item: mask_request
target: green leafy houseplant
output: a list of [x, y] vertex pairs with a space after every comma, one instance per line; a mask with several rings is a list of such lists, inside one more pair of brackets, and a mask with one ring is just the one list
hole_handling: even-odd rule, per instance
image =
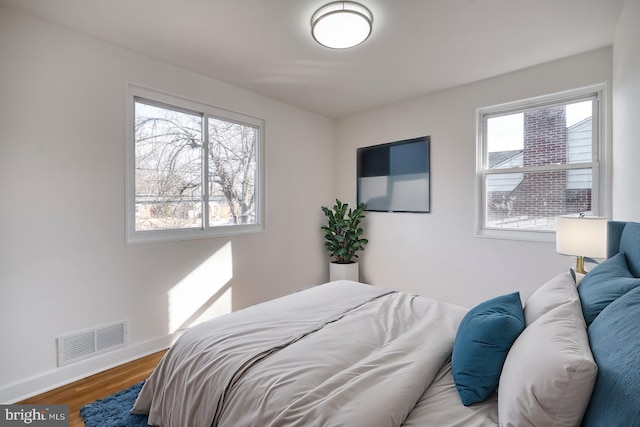
[[323, 206], [321, 207], [328, 221], [328, 225], [321, 227], [325, 234], [325, 246], [335, 260], [334, 262], [340, 264], [349, 264], [354, 262], [352, 258], [357, 258], [357, 251], [363, 250], [368, 240], [362, 237], [363, 229], [359, 226], [361, 221], [364, 217], [365, 203], [360, 203], [355, 210], [350, 209], [348, 204], [336, 199], [336, 203], [332, 209]]

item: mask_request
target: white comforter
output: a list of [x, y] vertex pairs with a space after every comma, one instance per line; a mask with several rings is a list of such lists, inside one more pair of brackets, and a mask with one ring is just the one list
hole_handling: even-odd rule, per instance
[[[354, 282], [340, 281], [319, 286], [230, 314], [199, 325], [187, 331], [168, 352], [144, 386], [133, 408], [133, 413], [149, 413], [149, 424], [160, 426], [378, 426], [461, 425], [474, 421], [480, 425], [495, 424], [495, 402], [473, 409], [462, 406], [451, 381], [448, 364], [457, 327], [467, 309], [425, 298], [400, 292], [385, 291]], [[432, 399], [425, 399], [432, 384]]]

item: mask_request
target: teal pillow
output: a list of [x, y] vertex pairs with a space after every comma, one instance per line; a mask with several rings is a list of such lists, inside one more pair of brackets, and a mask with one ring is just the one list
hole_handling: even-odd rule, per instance
[[578, 287], [584, 317], [587, 325], [591, 324], [599, 313], [611, 303], [629, 291], [640, 285], [640, 278], [634, 278], [628, 268], [625, 253], [618, 253], [597, 266], [592, 270], [583, 278]]
[[640, 317], [640, 288], [636, 288], [619, 298], [602, 311], [587, 330], [594, 358], [598, 366], [598, 374], [590, 401], [584, 416], [582, 425], [586, 427], [615, 426], [640, 426], [640, 406], [637, 401], [640, 394], [640, 357], [638, 351], [640, 347], [640, 329], [637, 324]]
[[619, 252], [625, 253], [626, 258], [629, 270], [635, 277], [640, 277], [640, 223], [635, 223], [629, 222], [625, 226], [620, 238]]
[[496, 390], [504, 362], [510, 348], [518, 336], [525, 328], [524, 315], [519, 292], [515, 292], [488, 300], [471, 309], [464, 317], [459, 326], [454, 342], [452, 357], [452, 372], [454, 381], [462, 402], [466, 406], [483, 401]]

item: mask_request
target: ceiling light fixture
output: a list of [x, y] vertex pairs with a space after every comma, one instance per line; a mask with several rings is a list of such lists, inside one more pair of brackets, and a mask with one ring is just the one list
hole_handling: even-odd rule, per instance
[[311, 19], [312, 36], [317, 42], [326, 47], [336, 49], [343, 49], [353, 47], [360, 44], [366, 40], [371, 33], [373, 16], [369, 10], [364, 6], [358, 3], [349, 1], [335, 1], [327, 4], [317, 10], [313, 15]]

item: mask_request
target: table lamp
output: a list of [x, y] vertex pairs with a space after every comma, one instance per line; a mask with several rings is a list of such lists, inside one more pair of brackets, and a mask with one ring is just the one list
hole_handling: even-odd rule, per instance
[[564, 215], [556, 218], [556, 251], [561, 254], [573, 256], [576, 256], [576, 262], [575, 271], [582, 274], [586, 274], [584, 267], [584, 258], [606, 258], [607, 226], [607, 217], [584, 216], [584, 213], [578, 216], [572, 215]]

